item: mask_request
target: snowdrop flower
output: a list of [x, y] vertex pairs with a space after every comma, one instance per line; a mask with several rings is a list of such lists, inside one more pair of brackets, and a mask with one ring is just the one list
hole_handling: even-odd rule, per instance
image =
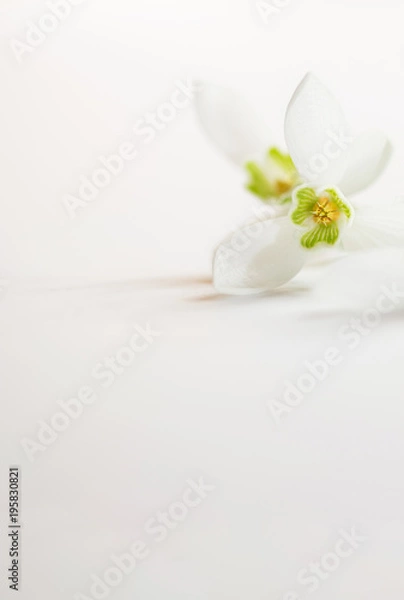
[[249, 179], [245, 186], [249, 191], [263, 201], [279, 208], [279, 213], [286, 213], [288, 208], [281, 208], [291, 201], [291, 190], [300, 183], [299, 175], [289, 155], [282, 152], [277, 146], [268, 147], [271, 136], [262, 119], [258, 119], [254, 111], [244, 100], [232, 91], [218, 86], [203, 84], [195, 99], [196, 112], [203, 129], [215, 146], [236, 165], [244, 170]]
[[[279, 187], [277, 196], [267, 196], [282, 202], [288, 209], [276, 217], [246, 225], [223, 241], [216, 250], [213, 262], [214, 285], [221, 293], [238, 294], [257, 293], [273, 289], [291, 280], [302, 268], [310, 256], [320, 248], [340, 247], [345, 250], [373, 247], [384, 244], [404, 244], [404, 204], [387, 207], [387, 203], [374, 206], [355, 205], [351, 196], [367, 187], [382, 173], [388, 162], [391, 152], [390, 144], [384, 135], [376, 130], [354, 136], [337, 101], [316, 77], [309, 73], [298, 87], [288, 107], [285, 119], [285, 137], [291, 160], [286, 159], [282, 169], [293, 164], [297, 170], [287, 194], [291, 197], [291, 202], [286, 202]], [[235, 103], [227, 114], [225, 110], [230, 97], [216, 91], [213, 98], [206, 90], [198, 108], [201, 119], [211, 138], [240, 164], [252, 164], [248, 158], [262, 143], [263, 130], [245, 128], [241, 118], [240, 103]], [[263, 187], [255, 177], [255, 192], [263, 192]]]

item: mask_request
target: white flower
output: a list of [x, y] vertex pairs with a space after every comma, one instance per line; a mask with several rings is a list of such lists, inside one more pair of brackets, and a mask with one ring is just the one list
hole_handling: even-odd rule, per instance
[[[291, 158], [299, 174], [296, 178], [305, 183], [294, 188], [291, 195], [292, 203], [288, 205], [288, 214], [245, 226], [220, 244], [215, 253], [213, 263], [214, 285], [219, 292], [235, 294], [256, 293], [276, 288], [293, 278], [301, 269], [312, 252], [319, 247], [340, 246], [347, 250], [390, 244], [404, 244], [404, 205], [367, 207], [355, 206], [350, 196], [366, 188], [382, 173], [391, 155], [390, 143], [382, 133], [373, 131], [354, 136], [337, 101], [315, 76], [308, 74], [297, 88], [288, 107], [285, 119], [285, 138]], [[255, 118], [245, 119], [245, 105], [238, 100], [233, 101], [229, 92], [205, 87], [197, 103], [200, 119], [209, 135], [221, 149], [240, 165], [248, 163], [263, 146], [266, 132], [259, 128]]]
[[241, 97], [228, 89], [213, 85], [204, 84], [196, 95], [195, 104], [197, 113], [200, 122], [207, 135], [217, 148], [235, 164], [244, 169], [249, 178], [245, 188], [266, 203], [270, 203], [278, 208], [278, 213], [286, 214], [288, 209], [285, 205], [291, 201], [291, 190], [300, 183], [299, 175], [289, 155], [283, 152], [275, 146], [270, 146], [271, 135], [264, 123]]

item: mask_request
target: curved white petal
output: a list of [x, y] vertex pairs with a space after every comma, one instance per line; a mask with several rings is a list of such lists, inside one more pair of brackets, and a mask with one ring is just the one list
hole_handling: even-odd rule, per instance
[[347, 168], [339, 184], [339, 186], [346, 195], [354, 194], [366, 188], [379, 177], [386, 167], [391, 157], [392, 151], [392, 147], [388, 139], [382, 132], [376, 131], [368, 131], [358, 136], [351, 145], [347, 148]]
[[203, 83], [196, 93], [195, 102], [196, 111], [200, 122], [209, 138], [223, 153], [239, 166], [244, 166], [247, 161], [258, 155], [262, 156], [271, 144], [270, 136], [263, 122], [258, 118], [253, 110], [244, 99], [231, 90], [215, 85]]
[[300, 245], [298, 233], [288, 217], [280, 217], [246, 225], [231, 235], [216, 249], [213, 261], [213, 278], [215, 287], [220, 293], [236, 295], [258, 293], [274, 289], [289, 281], [300, 271], [307, 259], [308, 255]]
[[381, 203], [377, 206], [373, 205], [361, 206], [357, 207], [355, 211], [355, 219], [351, 228], [347, 229], [344, 233], [342, 244], [343, 249], [348, 251], [363, 250], [375, 248], [404, 247], [404, 201], [399, 199], [388, 203]]
[[285, 120], [285, 137], [289, 152], [296, 167], [305, 180], [319, 186], [329, 184], [338, 185], [346, 169], [347, 149], [353, 141], [352, 133], [339, 104], [334, 97], [321, 82], [313, 74], [309, 73], [300, 84], [294, 94], [287, 109]]

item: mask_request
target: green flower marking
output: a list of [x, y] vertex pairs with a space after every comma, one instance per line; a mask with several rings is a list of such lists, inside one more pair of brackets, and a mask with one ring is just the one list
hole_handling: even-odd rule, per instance
[[273, 147], [269, 149], [268, 154], [271, 159], [287, 173], [292, 177], [297, 176], [297, 171], [293, 162], [291, 158], [288, 154], [281, 152], [277, 147]]
[[269, 149], [262, 166], [254, 162], [247, 162], [246, 169], [250, 176], [250, 180], [246, 186], [248, 190], [264, 201], [276, 201], [282, 203], [291, 202], [291, 190], [299, 183], [299, 175], [289, 155], [283, 153], [277, 148], [274, 147]]
[[314, 189], [309, 187], [303, 187], [296, 192], [296, 199], [297, 205], [291, 216], [292, 221], [297, 225], [308, 228], [308, 231], [301, 237], [301, 245], [305, 248], [310, 249], [318, 244], [323, 243], [330, 245], [334, 245], [338, 240], [340, 235], [340, 225], [349, 220], [352, 216], [352, 211], [348, 204], [342, 199], [337, 190], [330, 188], [323, 191], [318, 195]]
[[253, 162], [246, 163], [246, 168], [250, 175], [250, 181], [247, 185], [247, 189], [259, 197], [264, 200], [268, 199], [274, 196], [274, 190], [263, 171], [257, 164]]

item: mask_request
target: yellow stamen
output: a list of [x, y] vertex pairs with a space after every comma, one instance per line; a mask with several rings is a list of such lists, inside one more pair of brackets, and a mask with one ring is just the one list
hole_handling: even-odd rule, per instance
[[281, 195], [286, 193], [290, 191], [292, 187], [292, 186], [289, 182], [281, 180], [276, 180], [274, 185], [277, 195]]
[[328, 198], [324, 196], [319, 198], [313, 209], [313, 218], [316, 223], [320, 223], [324, 225], [328, 225], [338, 219], [340, 215], [340, 211], [337, 205]]

